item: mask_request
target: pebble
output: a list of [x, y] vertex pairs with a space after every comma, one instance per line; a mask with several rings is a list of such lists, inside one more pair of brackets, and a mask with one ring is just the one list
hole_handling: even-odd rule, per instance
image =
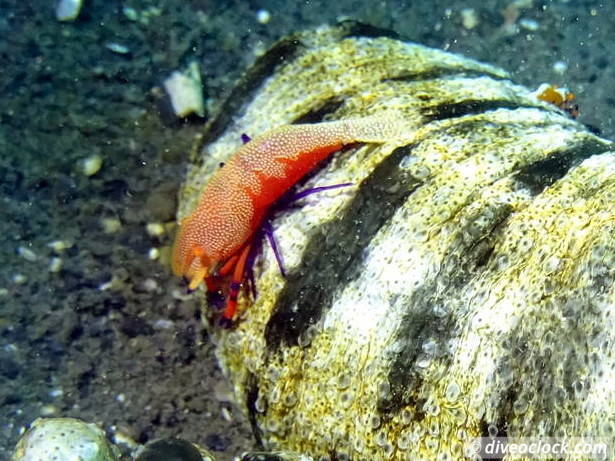
[[146, 226], [146, 231], [150, 236], [155, 237], [161, 236], [165, 233], [165, 229], [163, 225], [162, 224], [157, 222], [152, 222], [154, 223], [148, 223]]
[[47, 246], [57, 253], [61, 253], [65, 250], [72, 247], [73, 245], [72, 243], [67, 241], [61, 240], [56, 240], [47, 244]]
[[63, 390], [59, 388], [56, 388], [49, 391], [49, 396], [53, 398], [56, 398], [61, 396], [64, 394]]
[[257, 21], [261, 24], [266, 24], [270, 22], [271, 16], [270, 12], [264, 9], [261, 9], [257, 11], [256, 16]]
[[112, 289], [113, 285], [112, 281], [108, 281], [110, 282], [106, 282], [99, 285], [98, 288], [99, 291], [106, 291]]
[[135, 450], [140, 446], [126, 431], [117, 430], [113, 435], [113, 442], [117, 445], [122, 445], [126, 447], [130, 450]]
[[124, 15], [128, 20], [133, 21], [137, 21], [138, 19], [138, 15], [137, 11], [133, 8], [128, 6], [123, 6], [122, 11]]
[[153, 327], [156, 330], [168, 330], [173, 329], [175, 325], [173, 321], [166, 319], [159, 319], [154, 322]]
[[24, 259], [29, 262], [33, 262], [37, 261], [38, 257], [33, 251], [28, 248], [23, 246], [19, 246], [17, 249], [17, 253]]
[[539, 28], [539, 24], [537, 21], [530, 19], [524, 19], [526, 18], [519, 20], [519, 26], [527, 30], [532, 31], [537, 31]]
[[228, 422], [232, 422], [233, 420], [233, 418], [231, 412], [225, 407], [224, 406], [221, 410], [221, 414], [222, 418]]
[[130, 49], [126, 46], [122, 44], [115, 42], [109, 42], [105, 44], [105, 47], [111, 51], [117, 54], [125, 54], [123, 55], [130, 53]]
[[158, 289], [159, 285], [158, 284], [155, 280], [151, 278], [148, 278], [144, 280], [142, 285], [143, 289], [147, 292], [152, 292]]
[[479, 23], [479, 18], [477, 13], [475, 9], [471, 8], [465, 8], [461, 10], [461, 16], [462, 24], [464, 28], [469, 30], [475, 28]]
[[103, 162], [102, 158], [99, 154], [95, 154], [89, 157], [88, 157], [82, 161], [82, 167], [81, 169], [83, 174], [89, 177], [95, 175], [101, 169]]
[[567, 63], [563, 61], [556, 61], [553, 65], [553, 71], [561, 75], [565, 73], [567, 71], [568, 67]]
[[49, 416], [53, 415], [57, 413], [57, 409], [58, 408], [53, 405], [45, 405], [41, 407], [40, 411], [40, 415], [43, 416]]
[[50, 261], [49, 266], [49, 272], [54, 273], [55, 273], [59, 272], [62, 268], [63, 264], [63, 260], [61, 258], [57, 257], [53, 257]]
[[121, 227], [121, 222], [116, 218], [103, 218], [101, 221], [102, 227], [104, 232], [108, 234], [112, 234], [117, 232]]
[[59, 0], [56, 6], [56, 19], [59, 21], [71, 21], [75, 20], [78, 16], [81, 10], [82, 4], [82, 0]]

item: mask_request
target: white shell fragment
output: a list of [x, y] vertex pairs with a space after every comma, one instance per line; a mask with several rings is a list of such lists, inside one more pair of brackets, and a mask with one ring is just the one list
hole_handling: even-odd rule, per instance
[[78, 16], [80, 12], [82, 5], [82, 0], [59, 0], [56, 7], [56, 19], [59, 21], [71, 21], [75, 20]]
[[200, 116], [204, 116], [204, 106], [201, 81], [199, 66], [196, 61], [192, 61], [189, 65], [183, 72], [177, 71], [173, 72], [164, 82], [165, 89], [169, 95], [174, 112], [179, 117], [184, 117], [194, 113]]

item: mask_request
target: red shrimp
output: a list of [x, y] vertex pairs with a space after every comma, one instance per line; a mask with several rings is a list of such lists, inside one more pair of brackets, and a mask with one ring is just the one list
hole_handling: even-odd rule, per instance
[[181, 221], [174, 245], [172, 260], [173, 273], [188, 278], [190, 289], [196, 289], [203, 280], [211, 290], [214, 285], [213, 276], [224, 277], [232, 274], [228, 298], [222, 319], [230, 323], [235, 315], [238, 294], [245, 275], [246, 265], [255, 234], [271, 206], [286, 192], [325, 158], [349, 144], [362, 143], [385, 143], [403, 135], [405, 124], [397, 117], [386, 114], [345, 120], [310, 124], [287, 125], [276, 128], [257, 137], [240, 147], [212, 177], [205, 187], [195, 210]]

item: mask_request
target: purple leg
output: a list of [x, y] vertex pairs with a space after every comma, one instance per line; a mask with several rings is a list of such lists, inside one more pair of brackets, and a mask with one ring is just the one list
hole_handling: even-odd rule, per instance
[[248, 281], [250, 291], [253, 297], [253, 299], [256, 299], [257, 295], [257, 293], [253, 269], [251, 267], [246, 276]]
[[[255, 281], [253, 268], [255, 263], [256, 258], [262, 247], [262, 243], [259, 243], [254, 245], [248, 257], [246, 268], [245, 277], [250, 291], [254, 299], [256, 299], [257, 293]], [[262, 236], [258, 235], [255, 239], [255, 242], [261, 242]]]
[[334, 185], [311, 188], [304, 190], [293, 195], [288, 199], [288, 204], [292, 203], [312, 194], [334, 189], [346, 187], [353, 185], [353, 183], [343, 183]]
[[[281, 275], [286, 278], [286, 273], [283, 262], [283, 258], [276, 242], [272, 226], [270, 220], [264, 220], [261, 229], [258, 234], [254, 237], [254, 242], [262, 242], [262, 233], [264, 233], [274, 253]], [[256, 285], [254, 277], [253, 267], [257, 256], [262, 246], [260, 245], [254, 245], [246, 263], [245, 279], [254, 298], [257, 296]], [[291, 196], [283, 201], [284, 205], [288, 205], [294, 202], [312, 194], [334, 189], [351, 186], [354, 183], [345, 183], [335, 185], [318, 187], [305, 190]], [[242, 140], [245, 144], [250, 141], [250, 137], [242, 133]]]
[[279, 250], [273, 233], [273, 229], [269, 221], [264, 221], [263, 225], [263, 229], [271, 247], [273, 251], [282, 276], [286, 278], [286, 273], [284, 267], [281, 254]]
[[245, 144], [251, 141], [251, 138], [246, 133], [242, 133], [241, 135], [241, 139], [244, 144]]

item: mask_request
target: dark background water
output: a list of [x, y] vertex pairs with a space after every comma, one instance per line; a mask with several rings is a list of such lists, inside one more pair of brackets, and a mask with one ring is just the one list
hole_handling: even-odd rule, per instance
[[[215, 110], [242, 71], [277, 38], [294, 31], [352, 18], [394, 30], [406, 39], [463, 54], [508, 69], [517, 81], [535, 89], [542, 81], [569, 87], [577, 96], [582, 121], [609, 138], [614, 138], [615, 48], [612, 20], [615, 10], [613, 2], [579, 1], [352, 1], [237, 1], [189, 0], [147, 1], [86, 1], [78, 20], [67, 24], [56, 21], [53, 2], [0, 0], [0, 328], [0, 461], [7, 458], [24, 426], [39, 416], [75, 416], [100, 423], [107, 431], [141, 442], [168, 435], [182, 436], [218, 452], [222, 461], [253, 445], [248, 426], [228, 400], [228, 391], [213, 355], [213, 347], [201, 327], [196, 302], [184, 298], [178, 282], [163, 265], [149, 257], [152, 248], [165, 252], [170, 235], [150, 236], [145, 225], [173, 221], [176, 195], [194, 135], [199, 132], [202, 120], [177, 121], [170, 113], [160, 84], [168, 74], [195, 59], [200, 65], [208, 107]], [[82, 161], [94, 154], [103, 159], [101, 171], [89, 178], [82, 173]], [[54, 241], [70, 242], [71, 247], [61, 252], [47, 246]], [[257, 20], [258, 10], [268, 10], [271, 19], [264, 25]], [[131, 19], [124, 8], [133, 8], [139, 19]], [[117, 44], [126, 48], [126, 54], [111, 50]]]

